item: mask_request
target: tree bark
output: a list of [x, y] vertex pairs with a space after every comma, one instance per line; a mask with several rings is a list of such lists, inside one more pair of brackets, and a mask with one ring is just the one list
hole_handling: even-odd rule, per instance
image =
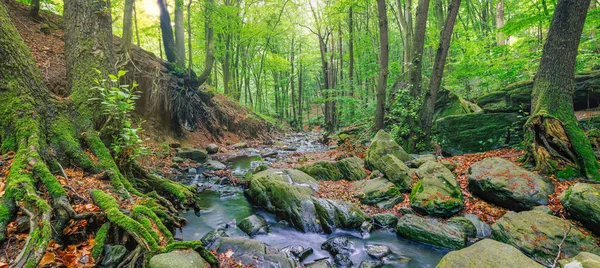
[[212, 11], [214, 8], [214, 0], [206, 0], [205, 12], [205, 16], [206, 22], [205, 20], [206, 43], [206, 56], [205, 60], [204, 69], [202, 73], [201, 73], [198, 78], [200, 86], [205, 83], [210, 75], [211, 74], [215, 59], [214, 52], [214, 34], [212, 22]]
[[379, 68], [380, 66], [377, 90], [377, 98], [375, 120], [375, 126], [374, 128], [375, 132], [384, 128], [385, 107], [386, 91], [387, 87], [388, 65], [388, 26], [386, 5], [385, 0], [377, 0], [380, 37], [380, 47]]
[[428, 143], [432, 135], [431, 131], [433, 124], [433, 117], [438, 93], [441, 86], [445, 64], [451, 41], [454, 26], [460, 6], [461, 0], [452, 0], [448, 9], [448, 14], [440, 35], [440, 40], [434, 62], [432, 74], [430, 80], [428, 91], [425, 97], [425, 99], [421, 113], [421, 124], [424, 132], [425, 142]]
[[121, 49], [123, 53], [128, 54], [130, 50], [133, 38], [133, 22], [132, 24], [134, 8], [135, 0], [126, 0], [125, 2], [123, 20], [123, 30], [121, 44]]
[[411, 64], [409, 74], [409, 92], [410, 96], [417, 98], [421, 97], [422, 93], [421, 91], [422, 83], [422, 60], [424, 47], [426, 28], [429, 6], [429, 0], [419, 0], [419, 2], [416, 13], [416, 22], [414, 32], [412, 48]]
[[39, 16], [40, 4], [40, 0], [32, 0], [28, 12], [28, 16], [32, 18], [33, 20], [37, 21], [41, 21], [42, 19], [40, 15]]
[[188, 75], [191, 75], [193, 71], [193, 63], [192, 40], [192, 36], [191, 15], [191, 6], [193, 1], [189, 0], [187, 7], [187, 13], [188, 37]]
[[[351, 6], [348, 13], [348, 22], [349, 42], [348, 46], [349, 60], [348, 74], [349, 78], [349, 96], [352, 100], [354, 97], [354, 38], [353, 11], [353, 7]], [[351, 117], [354, 115], [354, 106], [351, 101], [350, 113]]]
[[527, 131], [526, 140], [528, 144], [528, 160], [535, 165], [538, 170], [548, 173], [557, 172], [558, 177], [574, 177], [578, 171], [589, 179], [600, 180], [599, 166], [589, 141], [584, 132], [579, 126], [573, 110], [574, 72], [580, 39], [590, 2], [589, 0], [560, 0], [557, 4], [542, 55], [539, 68], [534, 79], [532, 98], [531, 116], [525, 126]]
[[183, 13], [184, 5], [183, 0], [175, 0], [174, 18], [175, 28], [175, 40], [177, 59], [177, 64], [183, 68], [185, 68], [185, 58], [186, 60], [185, 51], [185, 41], [184, 18], [184, 11]]
[[179, 62], [179, 57], [176, 51], [176, 46], [173, 34], [173, 29], [172, 29], [170, 16], [167, 8], [165, 0], [157, 0], [160, 12], [160, 26], [162, 34], [162, 39], [166, 57], [168, 62], [178, 64]]
[[[497, 30], [502, 28], [503, 26], [504, 28], [504, 2], [503, 0], [499, 0], [496, 5], [496, 28]], [[498, 31], [497, 34], [497, 43], [500, 47], [501, 46], [506, 44], [506, 38], [502, 32]]]

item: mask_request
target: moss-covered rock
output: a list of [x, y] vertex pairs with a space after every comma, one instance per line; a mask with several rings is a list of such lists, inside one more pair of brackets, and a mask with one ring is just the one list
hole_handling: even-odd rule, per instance
[[410, 203], [412, 208], [419, 213], [425, 215], [429, 215], [439, 217], [449, 217], [461, 210], [464, 202], [462, 192], [452, 172], [438, 162], [433, 161], [429, 161], [420, 166], [416, 173], [421, 179], [413, 186], [410, 197]]
[[299, 170], [304, 172], [309, 175], [318, 180], [339, 180], [343, 178], [343, 174], [339, 171], [334, 162], [321, 161], [316, 163], [296, 168]]
[[[531, 96], [533, 85], [533, 81], [524, 81], [515, 83], [501, 90], [487, 94], [477, 99], [477, 103], [484, 111], [497, 113], [502, 112], [519, 112], [519, 110], [530, 111], [531, 105]], [[575, 76], [575, 91], [573, 101], [575, 110], [587, 109], [589, 103], [595, 106], [600, 102], [600, 91], [596, 90], [600, 87], [600, 71], [593, 71], [586, 73], [582, 73]]]
[[567, 258], [571, 258], [584, 251], [596, 254], [600, 253], [600, 249], [591, 236], [583, 234], [578, 228], [567, 221], [560, 218], [537, 211], [525, 211], [517, 213], [511, 211], [506, 214], [492, 226], [492, 239], [509, 244], [518, 248], [526, 255], [538, 262], [548, 266], [552, 265], [558, 253], [559, 245], [561, 249], [561, 256]]
[[491, 114], [478, 113], [472, 114], [445, 117], [436, 121], [435, 128], [440, 145], [444, 152], [453, 155], [459, 155], [469, 153], [481, 152], [515, 145], [520, 143], [523, 139], [522, 125], [519, 123], [520, 118], [518, 114], [514, 113], [497, 113]]
[[363, 168], [364, 162], [360, 158], [354, 157], [349, 157], [336, 162], [335, 165], [339, 171], [343, 176], [344, 179], [352, 181], [364, 179], [367, 175]]
[[465, 114], [478, 113], [483, 111], [478, 105], [473, 103], [466, 100], [454, 93], [448, 90], [442, 88], [438, 93], [438, 95], [435, 106], [434, 115], [434, 121], [440, 118], [455, 115], [461, 115]]
[[[237, 261], [241, 261], [245, 265], [252, 265], [256, 267], [270, 267], [293, 268], [300, 266], [301, 264], [297, 262], [295, 258], [290, 257], [276, 248], [267, 245], [257, 240], [242, 238], [235, 238], [223, 237], [216, 242], [214, 247], [218, 253], [226, 253], [230, 251], [234, 252], [231, 258]], [[178, 266], [170, 266], [174, 268]]]
[[247, 234], [251, 237], [253, 237], [257, 235], [264, 235], [268, 234], [269, 230], [269, 227], [267, 223], [263, 217], [256, 215], [252, 215], [248, 217], [239, 222], [238, 227]]
[[331, 232], [336, 228], [346, 228], [355, 229], [370, 218], [355, 205], [349, 203], [314, 197], [314, 193], [318, 188], [318, 183], [311, 177], [302, 171], [291, 169], [269, 169], [253, 175], [249, 187], [245, 192], [246, 197], [254, 204], [260, 206], [273, 213], [280, 219], [288, 221], [295, 227], [306, 232]]
[[542, 268], [543, 266], [530, 259], [513, 246], [489, 239], [485, 239], [466, 248], [451, 252], [444, 256], [436, 268], [453, 268], [457, 267], [464, 268], [486, 268], [509, 267], [538, 267]]
[[373, 218], [375, 225], [380, 227], [387, 228], [393, 228], [397, 225], [398, 219], [394, 214], [388, 213], [381, 213], [373, 215]]
[[173, 267], [182, 268], [207, 268], [209, 267], [199, 253], [195, 251], [178, 251], [171, 251], [173, 252], [159, 254], [152, 257], [149, 262], [148, 265], [149, 268], [169, 268]]
[[466, 245], [466, 236], [464, 232], [452, 225], [445, 224], [433, 219], [421, 217], [413, 214], [407, 214], [398, 220], [398, 223], [396, 227], [396, 233], [400, 236], [412, 240], [428, 244], [447, 248], [456, 249], [464, 248]]
[[393, 155], [389, 154], [380, 158], [376, 165], [378, 169], [382, 172], [387, 179], [393, 183], [403, 192], [410, 192], [413, 182], [412, 173], [409, 167]]
[[477, 231], [475, 225], [468, 219], [464, 217], [460, 216], [455, 216], [448, 219], [447, 224], [452, 225], [463, 231], [467, 237], [468, 238], [473, 238], [477, 237]]
[[229, 236], [225, 231], [225, 230], [220, 228], [212, 231], [211, 231], [205, 235], [200, 240], [205, 247], [210, 248], [212, 245], [214, 243], [219, 239], [222, 237], [229, 237]]
[[548, 204], [548, 196], [554, 192], [554, 186], [548, 179], [522, 168], [507, 160], [502, 158], [488, 158], [473, 164], [468, 171], [468, 189], [476, 196], [487, 201], [509, 209], [517, 211], [528, 210], [536, 206]]
[[377, 178], [375, 179], [358, 181], [353, 184], [356, 190], [355, 194], [359, 199], [361, 203], [369, 205], [374, 205], [380, 208], [392, 208], [398, 203], [402, 202], [404, 198], [397, 187], [392, 183], [388, 180], [384, 178]]
[[436, 156], [431, 154], [426, 154], [424, 155], [420, 155], [416, 156], [413, 160], [411, 160], [406, 163], [408, 167], [413, 168], [417, 168], [421, 166], [423, 164], [428, 161], [436, 161]]
[[403, 161], [407, 161], [412, 159], [412, 157], [406, 153], [402, 147], [397, 143], [394, 140], [391, 135], [381, 129], [375, 136], [372, 141], [366, 153], [365, 160], [365, 167], [370, 170], [378, 169], [376, 166], [380, 158], [386, 155], [390, 154], [396, 156], [399, 160]]
[[600, 185], [596, 184], [578, 183], [568, 188], [560, 197], [560, 202], [571, 215], [575, 219], [583, 223], [588, 228], [597, 234], [600, 234]]
[[208, 151], [201, 149], [185, 148], [178, 151], [177, 156], [181, 158], [188, 159], [201, 163], [206, 161], [208, 157]]
[[479, 238], [487, 238], [491, 236], [491, 228], [488, 224], [480, 220], [479, 217], [473, 214], [466, 214], [462, 216], [471, 221], [476, 230], [476, 237]]
[[568, 267], [577, 268], [579, 267], [584, 268], [596, 268], [600, 267], [600, 256], [586, 252], [581, 252], [574, 257], [569, 259], [563, 259], [558, 261], [559, 267], [564, 268], [570, 268]]

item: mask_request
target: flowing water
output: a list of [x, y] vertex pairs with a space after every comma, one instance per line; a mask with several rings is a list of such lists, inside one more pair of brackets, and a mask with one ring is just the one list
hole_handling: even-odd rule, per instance
[[[202, 175], [194, 175], [190, 177], [189, 183], [197, 184], [211, 190], [202, 191], [200, 200], [201, 216], [196, 218], [192, 210], [182, 214], [189, 222], [176, 236], [186, 240], [193, 240], [200, 239], [209, 232], [218, 228], [226, 228], [226, 232], [233, 237], [248, 237], [245, 233], [234, 226], [233, 221], [239, 222], [250, 215], [257, 214], [263, 216], [269, 224], [270, 230], [268, 235], [258, 235], [253, 238], [273, 247], [282, 248], [288, 246], [300, 245], [306, 248], [311, 248], [315, 251], [303, 262], [307, 263], [312, 261], [329, 257], [332, 264], [333, 260], [327, 252], [321, 249], [321, 244], [329, 238], [342, 235], [351, 237], [356, 246], [357, 250], [350, 258], [356, 266], [363, 260], [371, 259], [364, 250], [364, 245], [384, 245], [389, 247], [393, 253], [385, 258], [385, 267], [434, 267], [449, 250], [434, 247], [400, 238], [391, 230], [375, 230], [371, 232], [370, 236], [363, 239], [358, 231], [338, 230], [331, 234], [304, 233], [278, 221], [274, 215], [262, 209], [252, 206], [246, 199], [241, 188], [224, 184], [216, 178], [208, 178]], [[255, 151], [244, 155], [233, 156], [226, 161], [227, 166], [235, 174], [243, 174], [256, 166], [266, 162]], [[326, 149], [321, 145], [310, 141], [310, 137], [294, 137], [283, 141], [287, 144], [293, 144], [297, 152], [312, 152]], [[286, 153], [279, 152], [278, 160], [285, 158]]]

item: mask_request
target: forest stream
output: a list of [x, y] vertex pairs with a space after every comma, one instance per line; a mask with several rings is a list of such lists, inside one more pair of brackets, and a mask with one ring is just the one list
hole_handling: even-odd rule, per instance
[[[242, 187], [222, 184], [219, 179], [207, 177], [200, 172], [187, 175], [188, 183], [198, 185], [201, 189], [205, 189], [200, 195], [201, 217], [196, 217], [193, 211], [183, 212], [182, 216], [188, 220], [188, 224], [175, 236], [184, 240], [198, 240], [215, 229], [224, 228], [229, 237], [249, 237], [234, 224], [254, 214], [264, 217], [269, 224], [270, 230], [267, 235], [258, 235], [252, 238], [276, 248], [281, 248], [300, 245], [305, 248], [312, 248], [314, 252], [305, 259], [303, 263], [310, 263], [318, 260], [327, 259], [333, 264], [333, 259], [327, 251], [321, 249], [321, 245], [328, 239], [337, 236], [349, 236], [356, 246], [356, 250], [350, 257], [353, 263], [358, 264], [363, 260], [376, 259], [369, 257], [364, 249], [366, 245], [383, 245], [389, 247], [392, 253], [384, 259], [385, 267], [434, 267], [449, 250], [411, 241], [397, 236], [393, 229], [385, 229], [375, 230], [364, 237], [356, 230], [347, 230], [339, 229], [330, 234], [318, 233], [305, 233], [294, 228], [284, 221], [279, 221], [275, 215], [250, 204], [244, 195]], [[241, 176], [262, 164], [269, 164], [284, 160], [289, 151], [278, 151], [277, 158], [263, 158], [259, 155], [277, 150], [269, 147], [259, 150], [251, 148], [244, 149], [232, 155], [222, 156], [227, 166], [235, 176]], [[317, 142], [317, 135], [301, 134], [292, 135], [281, 139], [284, 148], [294, 148], [296, 153], [321, 152], [330, 149]]]

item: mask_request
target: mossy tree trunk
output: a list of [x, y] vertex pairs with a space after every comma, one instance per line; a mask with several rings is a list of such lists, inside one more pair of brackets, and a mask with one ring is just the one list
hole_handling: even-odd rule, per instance
[[584, 132], [579, 126], [573, 110], [574, 71], [580, 39], [590, 0], [559, 0], [552, 21], [544, 48], [539, 68], [534, 80], [532, 100], [531, 116], [526, 124], [528, 148], [528, 160], [535, 164], [538, 170], [548, 173], [556, 172], [561, 177], [573, 177], [579, 172], [589, 179], [600, 180], [599, 167], [591, 146]]
[[[0, 153], [15, 151], [14, 159], [6, 180], [5, 193], [0, 199], [0, 242], [6, 240], [6, 224], [14, 219], [17, 208], [30, 218], [30, 233], [20, 253], [11, 265], [15, 267], [35, 267], [46, 251], [46, 247], [53, 237], [58, 244], [72, 242], [72, 238], [63, 236], [63, 230], [69, 220], [93, 217], [100, 220], [99, 213], [77, 214], [71, 206], [69, 196], [57, 178], [57, 173], [63, 176], [62, 167], [78, 167], [89, 173], [110, 178], [115, 191], [121, 194], [120, 198], [127, 198], [132, 194], [140, 196], [151, 213], [143, 208], [138, 208], [139, 213], [134, 212], [132, 217], [111, 212], [110, 208], [118, 205], [97, 204], [108, 214], [108, 220], [133, 237], [140, 237], [139, 246], [153, 244], [146, 234], [154, 232], [153, 225], [165, 230], [163, 222], [173, 226], [180, 226], [181, 222], [172, 204], [160, 195], [167, 196], [182, 206], [195, 204], [196, 198], [194, 189], [148, 174], [135, 163], [122, 168], [117, 165], [106, 146], [100, 139], [94, 128], [103, 120], [99, 103], [90, 103], [89, 99], [97, 94], [93, 89], [94, 68], [106, 73], [112, 70], [112, 50], [110, 17], [105, 1], [87, 1], [67, 0], [65, 4], [66, 45], [65, 52], [67, 58], [69, 83], [71, 87], [71, 96], [63, 100], [56, 99], [45, 87], [40, 73], [28, 49], [13, 24], [4, 4], [0, 3], [0, 59], [0, 104]], [[155, 253], [182, 246], [169, 240], [168, 247], [143, 247], [145, 253]], [[135, 179], [143, 188], [135, 189], [129, 179]], [[139, 253], [127, 260], [135, 262], [139, 257]], [[47, 193], [50, 198], [46, 199], [38, 193]], [[169, 234], [162, 230], [163, 237], [169, 238]], [[89, 150], [97, 161], [84, 151]]]

